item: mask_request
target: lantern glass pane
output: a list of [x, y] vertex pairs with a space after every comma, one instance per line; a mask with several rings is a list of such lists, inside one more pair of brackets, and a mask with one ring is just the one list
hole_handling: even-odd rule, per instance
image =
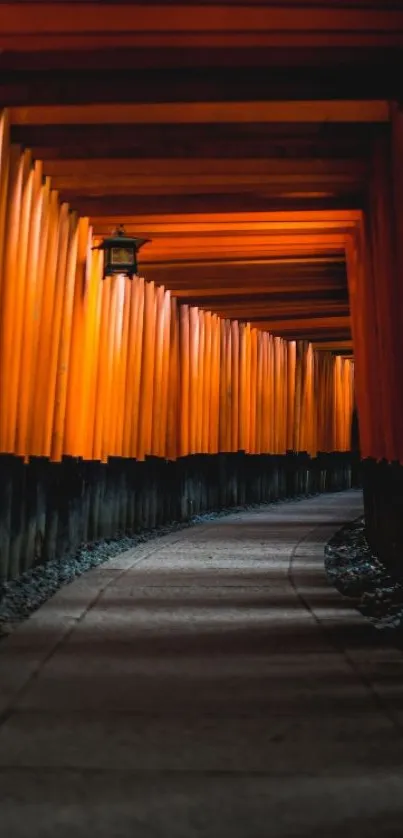
[[134, 248], [116, 247], [112, 247], [110, 253], [110, 263], [113, 265], [129, 265], [134, 263]]

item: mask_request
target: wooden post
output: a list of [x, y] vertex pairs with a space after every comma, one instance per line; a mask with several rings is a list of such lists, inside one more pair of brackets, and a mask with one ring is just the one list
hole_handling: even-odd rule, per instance
[[204, 314], [204, 384], [203, 407], [203, 425], [202, 452], [207, 455], [210, 451], [210, 418], [212, 407], [212, 392], [213, 376], [212, 353], [212, 313], [206, 311]]
[[72, 220], [69, 214], [67, 204], [62, 204], [59, 213], [58, 238], [56, 247], [57, 263], [54, 279], [54, 292], [52, 312], [50, 312], [51, 318], [49, 338], [49, 352], [46, 367], [43, 373], [47, 380], [47, 388], [43, 389], [46, 406], [44, 421], [44, 437], [43, 456], [51, 456], [52, 446], [55, 431], [54, 426], [56, 392], [58, 371], [60, 335], [62, 324], [64, 296], [68, 261], [69, 242], [72, 234]]
[[144, 324], [140, 398], [139, 419], [139, 432], [137, 458], [142, 461], [146, 454], [150, 454], [151, 448], [152, 420], [154, 382], [153, 373], [155, 358], [155, 336], [156, 314], [156, 299], [154, 283], [145, 282]]
[[240, 449], [239, 438], [239, 416], [240, 412], [239, 389], [239, 367], [240, 355], [239, 332], [239, 325], [237, 321], [233, 321], [230, 326], [231, 330], [231, 373], [232, 395], [231, 439], [231, 451], [236, 452]]
[[162, 373], [161, 396], [161, 414], [160, 431], [158, 451], [160, 457], [167, 457], [167, 434], [168, 412], [168, 402], [171, 397], [175, 405], [176, 403], [176, 388], [171, 390], [169, 386], [170, 364], [171, 338], [171, 296], [170, 291], [165, 291], [164, 296], [164, 315], [163, 354]]
[[194, 454], [197, 452], [197, 424], [198, 420], [197, 416], [198, 404], [198, 370], [199, 348], [199, 313], [197, 307], [190, 307], [189, 312], [189, 324], [190, 332], [189, 336], [190, 348], [189, 389], [189, 453]]
[[84, 318], [86, 287], [86, 269], [88, 250], [89, 220], [82, 217], [78, 224], [78, 232], [77, 255], [74, 286], [71, 331], [71, 347], [67, 386], [66, 405], [64, 453], [76, 456], [82, 453], [81, 414], [83, 408], [84, 392], [83, 380], [87, 358], [85, 351], [86, 347], [84, 342], [85, 324]]
[[142, 380], [143, 348], [145, 293], [145, 281], [141, 278], [136, 280], [136, 288], [131, 310], [131, 324], [129, 328], [129, 339], [132, 343], [131, 365], [127, 372], [126, 381], [126, 387], [131, 396], [130, 400], [131, 410], [127, 417], [126, 444], [131, 457], [139, 457], [140, 404]]
[[156, 315], [155, 338], [155, 351], [153, 377], [153, 410], [151, 418], [152, 426], [152, 432], [150, 453], [155, 456], [159, 456], [161, 435], [162, 409], [163, 375], [164, 358], [165, 316], [165, 292], [163, 286], [159, 286], [156, 291]]
[[251, 359], [250, 366], [250, 436], [249, 449], [250, 453], [255, 454], [257, 453], [257, 440], [256, 429], [257, 407], [257, 330], [254, 328], [251, 329], [251, 351], [250, 355]]
[[41, 283], [39, 259], [41, 226], [43, 207], [44, 192], [42, 182], [42, 167], [41, 163], [36, 163], [31, 174], [32, 181], [31, 204], [28, 224], [27, 257], [24, 282], [24, 292], [19, 326], [21, 330], [20, 336], [16, 331], [15, 336], [16, 346], [14, 355], [20, 354], [16, 371], [16, 412], [13, 419], [14, 429], [14, 441], [13, 446], [15, 453], [25, 458], [28, 456], [28, 430], [31, 412], [31, 397], [32, 377], [36, 377], [33, 365], [34, 335], [36, 324], [35, 309], [38, 304]]
[[205, 315], [204, 311], [199, 311], [198, 315], [199, 339], [199, 344], [197, 362], [197, 393], [196, 428], [196, 443], [195, 447], [197, 453], [201, 453], [203, 449], [203, 435], [204, 409], [204, 388], [205, 370], [204, 366], [205, 362]]
[[191, 444], [190, 437], [190, 419], [189, 415], [190, 407], [190, 311], [187, 305], [180, 306], [180, 330], [179, 345], [180, 381], [179, 418], [179, 456], [185, 456], [189, 453]]
[[166, 449], [166, 455], [169, 460], [176, 460], [178, 453], [178, 447], [180, 443], [179, 412], [179, 365], [180, 361], [179, 354], [179, 342], [180, 328], [178, 307], [176, 299], [172, 297], [171, 302], [170, 332], [169, 343], [169, 378], [168, 399], [167, 422]]

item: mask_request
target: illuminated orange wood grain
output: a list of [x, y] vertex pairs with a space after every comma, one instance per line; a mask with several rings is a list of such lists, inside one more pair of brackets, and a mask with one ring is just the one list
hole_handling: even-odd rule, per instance
[[281, 451], [284, 452], [287, 448], [287, 389], [288, 369], [287, 346], [283, 340], [281, 348], [281, 361], [282, 367], [281, 390], [281, 404], [282, 420], [280, 428], [281, 428]]
[[28, 247], [31, 219], [33, 184], [34, 186], [34, 171], [32, 165], [31, 152], [25, 151], [22, 158], [22, 185], [18, 239], [18, 246], [17, 257], [13, 273], [14, 280], [13, 297], [13, 303], [10, 313], [10, 317], [12, 333], [13, 350], [10, 354], [9, 361], [10, 366], [9, 381], [10, 386], [7, 403], [8, 412], [7, 423], [7, 446], [10, 451], [14, 451], [16, 442], [15, 436], [16, 432], [19, 379], [22, 351], [22, 344], [26, 283], [26, 275], [28, 259]]
[[127, 414], [128, 422], [128, 438], [129, 456], [135, 458], [139, 457], [140, 433], [140, 411], [142, 380], [143, 350], [143, 338], [145, 313], [145, 283], [143, 278], [137, 278], [135, 282], [135, 291], [131, 309], [131, 329], [129, 333], [129, 338], [133, 361], [133, 365], [127, 373], [126, 380], [126, 387], [132, 395], [131, 407]]
[[203, 311], [198, 310], [199, 341], [197, 363], [197, 391], [196, 430], [196, 452], [201, 454], [203, 446], [203, 425], [205, 417], [204, 410], [204, 391], [205, 369], [205, 316]]
[[167, 433], [168, 411], [169, 387], [170, 358], [171, 344], [171, 295], [169, 291], [164, 291], [164, 324], [163, 347], [162, 379], [161, 394], [161, 417], [158, 456], [166, 458], [167, 454]]
[[102, 462], [107, 462], [108, 456], [112, 455], [111, 444], [111, 431], [113, 424], [113, 414], [116, 409], [116, 405], [113, 401], [114, 367], [115, 346], [116, 338], [116, 319], [118, 315], [119, 291], [119, 276], [111, 277], [110, 288], [110, 296], [108, 318], [106, 341], [106, 351], [104, 357], [104, 365], [103, 369], [104, 381], [104, 397], [103, 416], [102, 439], [101, 458]]
[[344, 390], [346, 402], [344, 412], [344, 434], [342, 446], [342, 451], [351, 449], [351, 432], [352, 418], [354, 407], [354, 363], [349, 359], [345, 359], [344, 364]]
[[95, 399], [96, 373], [100, 332], [99, 327], [101, 306], [102, 284], [101, 275], [103, 259], [101, 252], [92, 250], [93, 238], [93, 229], [90, 225], [88, 232], [87, 251], [83, 279], [82, 304], [83, 337], [82, 356], [83, 369], [82, 373], [81, 408], [77, 417], [77, 429], [76, 436], [84, 459], [91, 459], [94, 439], [94, 421]]
[[81, 412], [84, 398], [83, 385], [83, 379], [87, 359], [84, 353], [84, 342], [85, 326], [84, 313], [85, 309], [84, 300], [86, 290], [85, 285], [89, 228], [89, 219], [80, 218], [78, 226], [78, 237], [77, 256], [71, 330], [71, 349], [69, 362], [66, 407], [65, 432], [65, 452], [78, 457], [82, 450], [81, 425]]
[[[387, 194], [374, 179], [372, 203], [377, 209], [375, 229], [366, 229], [355, 211], [309, 214], [243, 217], [244, 237], [240, 243], [234, 214], [224, 214], [215, 222], [203, 217], [154, 219], [159, 231], [144, 262], [157, 272], [158, 280], [102, 278], [102, 254], [91, 250], [93, 239], [88, 217], [78, 219], [43, 176], [41, 163], [33, 163], [31, 154], [9, 144], [6, 117], [0, 120], [0, 220], [4, 266], [0, 296], [0, 370], [2, 385], [2, 409], [0, 413], [0, 449], [29, 457], [32, 453], [60, 460], [64, 453], [106, 461], [110, 455], [143, 458], [150, 455], [172, 459], [190, 454], [245, 450], [251, 453], [284, 453], [289, 447], [298, 450], [344, 450], [349, 447], [353, 396], [354, 364], [316, 349], [306, 339], [287, 340], [266, 330], [271, 325], [277, 330], [316, 328], [319, 316], [320, 329], [349, 328], [350, 321], [343, 303], [336, 301], [323, 318], [318, 301], [295, 304], [293, 321], [287, 320], [287, 300], [262, 305], [259, 298], [250, 303], [252, 322], [241, 323], [244, 289], [241, 284], [229, 305], [224, 298], [233, 296], [230, 273], [220, 289], [216, 279], [222, 257], [241, 261], [251, 273], [250, 291], [264, 293], [263, 278], [253, 280], [253, 265], [258, 251], [273, 258], [271, 288], [278, 295], [288, 280], [276, 277], [277, 254], [283, 252], [286, 239], [292, 265], [304, 266], [304, 253], [327, 253], [330, 247], [347, 248], [354, 339], [361, 338], [366, 347], [356, 350], [361, 373], [356, 390], [361, 412], [374, 398], [374, 384], [400, 336], [397, 324], [388, 340], [368, 342], [370, 322], [379, 327], [392, 307], [390, 292], [382, 291], [378, 311], [375, 296], [387, 273], [380, 257], [380, 241], [388, 245]], [[207, 271], [199, 305], [182, 304], [163, 285], [161, 272], [150, 259], [180, 258], [178, 294], [196, 297], [200, 288], [185, 276], [187, 256], [203, 256], [211, 230], [215, 231], [212, 260], [197, 269]], [[362, 424], [365, 450], [380, 452], [384, 426], [389, 453], [396, 450], [398, 422], [384, 403]], [[315, 292], [316, 274], [309, 280], [303, 272], [291, 291], [296, 294], [306, 280]], [[213, 314], [204, 301], [210, 294], [218, 309]], [[338, 290], [321, 275], [321, 290]], [[385, 394], [398, 372], [389, 370]], [[376, 172], [379, 181], [385, 161], [381, 154]]]
[[222, 416], [220, 417], [222, 428], [222, 446], [221, 450], [227, 452], [231, 451], [231, 408], [232, 398], [231, 375], [231, 339], [230, 322], [226, 319], [222, 319], [221, 346], [221, 371], [220, 371], [222, 386]]
[[308, 409], [309, 368], [307, 362], [308, 344], [304, 341], [301, 363], [302, 374], [301, 377], [300, 410], [300, 429], [299, 446], [301, 450], [306, 450], [306, 448], [308, 437], [308, 428], [307, 424], [309, 420]]
[[252, 327], [251, 332], [251, 345], [250, 380], [250, 438], [249, 447], [250, 453], [257, 454], [256, 435], [256, 425], [257, 403], [257, 389], [256, 385], [257, 381], [257, 349], [258, 333], [256, 329]]
[[305, 348], [304, 357], [304, 374], [303, 378], [302, 405], [301, 439], [300, 444], [303, 450], [309, 450], [311, 433], [310, 399], [311, 391], [311, 379], [310, 346], [308, 343]]
[[143, 460], [145, 456], [151, 453], [153, 400], [154, 383], [155, 343], [156, 313], [156, 296], [154, 283], [145, 283], [145, 288], [142, 362], [139, 416], [139, 439], [137, 456], [139, 460]]
[[294, 399], [295, 385], [296, 363], [296, 341], [290, 341], [287, 346], [288, 359], [287, 362], [287, 449], [292, 451], [293, 445], [294, 411], [295, 409]]
[[231, 450], [235, 452], [239, 450], [239, 414], [240, 410], [239, 393], [239, 368], [240, 356], [239, 333], [239, 325], [237, 321], [231, 322], [231, 371], [232, 393], [231, 437]]
[[212, 316], [211, 312], [204, 312], [204, 376], [203, 399], [203, 419], [202, 450], [203, 453], [209, 453], [211, 449], [210, 430], [210, 417], [212, 397], [212, 383], [213, 379], [212, 362]]
[[189, 358], [190, 362], [189, 367], [189, 450], [187, 453], [195, 454], [197, 451], [197, 443], [198, 421], [197, 413], [198, 407], [198, 377], [199, 355], [199, 333], [200, 329], [199, 320], [199, 312], [197, 307], [190, 307], [189, 312]]
[[99, 319], [99, 348], [97, 362], [95, 393], [94, 429], [93, 458], [101, 461], [103, 452], [103, 438], [106, 407], [107, 380], [109, 329], [109, 321], [111, 297], [111, 291], [112, 287], [110, 283], [103, 283], [101, 287], [102, 291], [101, 293]]
[[64, 437], [69, 358], [71, 345], [71, 331], [78, 241], [78, 226], [76, 214], [72, 213], [69, 218], [69, 233], [65, 269], [62, 278], [63, 293], [61, 294], [60, 309], [59, 340], [57, 350], [57, 357], [53, 424], [51, 442], [51, 458], [56, 461], [61, 459], [64, 448]]
[[32, 177], [32, 188], [31, 209], [29, 223], [28, 248], [28, 256], [26, 268], [24, 298], [22, 312], [21, 353], [17, 381], [17, 393], [18, 391], [16, 422], [15, 451], [21, 456], [26, 457], [28, 448], [28, 430], [31, 417], [31, 397], [32, 379], [35, 375], [34, 361], [36, 338], [36, 309], [40, 304], [41, 287], [42, 283], [41, 266], [39, 262], [42, 225], [44, 190], [42, 180], [42, 165], [37, 162], [33, 168]]
[[315, 438], [316, 430], [313, 411], [313, 358], [311, 345], [308, 345], [305, 358], [305, 375], [303, 401], [304, 420], [303, 427], [304, 433], [302, 446], [304, 450], [313, 453], [315, 445]]
[[210, 425], [209, 430], [210, 440], [209, 451], [212, 455], [219, 452], [219, 440], [220, 424], [219, 420], [220, 410], [220, 386], [221, 364], [221, 344], [220, 321], [217, 315], [213, 314], [212, 319], [212, 370], [210, 416]]
[[180, 310], [180, 396], [179, 419], [179, 452], [181, 456], [185, 456], [191, 451], [190, 406], [190, 365], [191, 361], [190, 356], [190, 311], [188, 305], [181, 305]]
[[123, 275], [118, 275], [117, 281], [116, 314], [112, 326], [114, 325], [114, 341], [110, 400], [112, 408], [110, 416], [110, 424], [108, 449], [113, 456], [121, 456], [121, 449], [119, 445], [119, 438], [122, 434], [121, 425], [121, 415], [125, 409], [125, 393], [122, 387], [122, 380], [125, 374], [126, 362], [126, 350], [128, 323], [128, 308], [126, 304], [126, 289], [129, 282]]
[[270, 451], [273, 454], [275, 450], [275, 413], [276, 409], [275, 398], [275, 353], [274, 349], [275, 343], [275, 339], [273, 335], [269, 335], [269, 356], [268, 360], [270, 385], [270, 391], [269, 425]]
[[227, 406], [226, 373], [227, 357], [226, 334], [225, 320], [220, 319], [220, 371], [219, 375], [220, 387], [219, 424], [219, 451], [226, 451], [227, 437]]
[[257, 351], [256, 374], [256, 452], [260, 453], [263, 449], [262, 431], [263, 413], [263, 346], [262, 333], [258, 331], [257, 338]]
[[[125, 408], [123, 412], [122, 443], [122, 456], [127, 457], [135, 457], [135, 451], [132, 442], [133, 424], [135, 424], [137, 431], [137, 416], [134, 418], [134, 403], [136, 387], [135, 374], [135, 367], [137, 359], [136, 350], [136, 336], [138, 336], [140, 327], [139, 322], [139, 316], [141, 285], [141, 281], [137, 278], [132, 282], [128, 282], [128, 312], [127, 335], [126, 366], [124, 377], [123, 385], [125, 393]], [[137, 440], [137, 436], [134, 446], [136, 448]]]
[[46, 382], [46, 389], [44, 386], [44, 430], [43, 456], [51, 456], [55, 429], [54, 423], [56, 407], [56, 389], [58, 369], [60, 337], [63, 315], [63, 305], [65, 289], [67, 268], [69, 246], [73, 232], [72, 221], [69, 215], [67, 203], [60, 206], [56, 246], [56, 260], [55, 271], [52, 277], [53, 291], [52, 307], [50, 312], [49, 333], [49, 340], [47, 348], [47, 354], [42, 374]]
[[246, 440], [245, 418], [246, 408], [245, 409], [247, 380], [246, 375], [246, 345], [245, 324], [241, 323], [239, 326], [239, 440], [240, 450], [245, 450]]
[[98, 369], [101, 341], [101, 319], [103, 304], [103, 285], [102, 281], [103, 261], [103, 254], [99, 251], [89, 251], [88, 275], [89, 289], [86, 307], [86, 320], [87, 330], [85, 347], [87, 351], [87, 361], [86, 368], [87, 376], [85, 388], [85, 404], [83, 408], [83, 433], [84, 437], [83, 454], [85, 459], [95, 459], [95, 423], [97, 399]]
[[225, 433], [225, 446], [224, 450], [229, 452], [232, 451], [232, 420], [233, 398], [232, 362], [232, 340], [231, 323], [227, 318], [225, 321], [225, 419], [224, 423]]
[[248, 322], [245, 327], [245, 375], [246, 379], [245, 396], [244, 418], [245, 428], [245, 452], [250, 452], [251, 448], [251, 358], [252, 352], [251, 348], [252, 344], [251, 337], [251, 327]]
[[302, 366], [303, 348], [301, 342], [297, 342], [296, 363], [295, 388], [294, 399], [294, 441], [293, 448], [296, 452], [300, 450], [300, 432], [301, 410], [302, 377]]
[[164, 329], [165, 307], [165, 292], [163, 286], [156, 289], [156, 314], [155, 337], [155, 350], [153, 376], [153, 401], [152, 424], [151, 445], [149, 453], [159, 456], [160, 450], [162, 411], [163, 363], [165, 328]]
[[[9, 117], [7, 111], [3, 111], [0, 115], [0, 266], [3, 266], [3, 256], [5, 247], [6, 235], [6, 221], [10, 168], [10, 147], [9, 124]], [[2, 298], [3, 272], [1, 269], [0, 274], [0, 301]]]
[[274, 366], [273, 343], [274, 339], [273, 336], [266, 332], [267, 340], [267, 374], [268, 378], [267, 407], [266, 424], [267, 422], [267, 453], [274, 453], [274, 446], [273, 442], [274, 438]]
[[169, 348], [169, 370], [168, 393], [167, 427], [166, 442], [166, 455], [169, 460], [175, 460], [180, 452], [179, 446], [181, 439], [180, 425], [181, 415], [179, 412], [180, 382], [180, 326], [178, 306], [176, 299], [172, 296], [171, 301]]
[[[36, 352], [35, 373], [32, 382], [32, 409], [30, 423], [30, 434], [29, 453], [39, 456], [44, 454], [45, 446], [45, 420], [46, 414], [49, 360], [51, 356], [51, 347], [53, 328], [53, 309], [58, 252], [60, 210], [57, 192], [50, 191], [48, 207], [47, 229], [40, 238], [45, 251], [43, 255], [44, 264], [43, 269], [42, 292], [37, 302], [38, 306], [38, 314], [36, 322], [37, 348]], [[46, 190], [50, 187], [48, 182]]]
[[263, 435], [264, 449], [265, 453], [271, 453], [270, 424], [271, 396], [270, 362], [270, 336], [265, 330], [264, 335], [263, 377], [264, 393], [263, 418]]
[[[36, 449], [41, 450], [37, 442], [35, 421], [41, 421], [42, 416], [35, 416], [35, 404], [40, 382], [39, 354], [40, 338], [44, 312], [44, 295], [45, 277], [47, 265], [47, 255], [51, 221], [51, 198], [50, 179], [46, 177], [41, 194], [41, 209], [39, 222], [37, 266], [35, 296], [33, 307], [30, 312], [33, 322], [31, 345], [31, 364], [29, 388], [29, 419], [26, 436], [25, 455], [35, 454]], [[42, 399], [37, 407], [41, 414]]]

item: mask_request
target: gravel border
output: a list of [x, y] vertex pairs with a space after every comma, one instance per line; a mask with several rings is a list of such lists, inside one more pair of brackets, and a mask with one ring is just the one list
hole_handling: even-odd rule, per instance
[[391, 577], [385, 566], [372, 552], [366, 539], [364, 517], [363, 516], [339, 530], [331, 539], [325, 547], [325, 568], [329, 581], [344, 596], [354, 600], [354, 605], [372, 624], [376, 629], [385, 633], [393, 642], [403, 646], [403, 584]]
[[231, 515], [254, 510], [280, 503], [286, 503], [306, 499], [314, 495], [304, 495], [248, 505], [225, 508], [217, 512], [210, 512], [195, 516], [186, 522], [176, 522], [132, 535], [118, 534], [114, 537], [83, 545], [73, 554], [69, 554], [61, 559], [56, 559], [30, 569], [14, 580], [7, 582], [0, 582], [0, 640], [8, 636], [20, 623], [24, 621], [63, 586], [72, 582], [78, 577], [90, 570], [106, 562], [118, 554], [159, 537], [203, 523]]

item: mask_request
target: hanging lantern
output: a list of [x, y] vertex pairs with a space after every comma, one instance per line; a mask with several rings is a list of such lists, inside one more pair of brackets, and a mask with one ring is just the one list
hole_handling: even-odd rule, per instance
[[132, 279], [137, 273], [137, 254], [141, 247], [150, 241], [149, 239], [135, 238], [126, 235], [124, 228], [121, 224], [110, 237], [103, 239], [101, 244], [92, 249], [104, 250], [104, 263], [103, 278], [116, 275], [122, 275]]

